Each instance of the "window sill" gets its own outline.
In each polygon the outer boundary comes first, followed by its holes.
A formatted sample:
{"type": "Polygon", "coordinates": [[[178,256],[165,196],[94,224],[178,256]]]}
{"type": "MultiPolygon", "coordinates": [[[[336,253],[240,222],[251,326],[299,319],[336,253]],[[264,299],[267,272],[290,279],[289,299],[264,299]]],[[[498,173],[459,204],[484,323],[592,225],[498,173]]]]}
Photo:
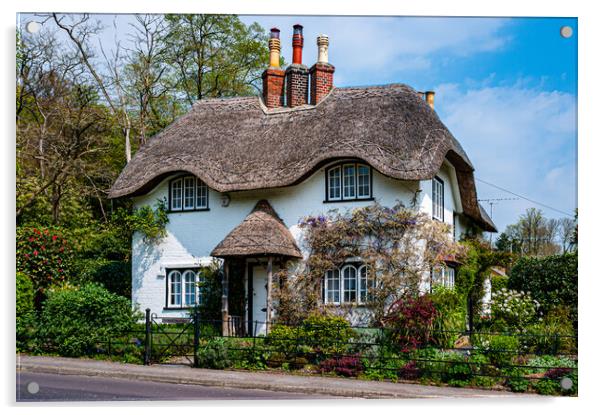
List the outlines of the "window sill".
{"type": "Polygon", "coordinates": [[[210,208],[205,208],[201,209],[185,210],[168,210],[167,212],[168,214],[177,213],[186,213],[199,212],[210,211],[210,208]]]}
{"type": "Polygon", "coordinates": [[[331,200],[324,200],[323,203],[325,204],[330,203],[334,203],[353,202],[368,202],[376,200],[372,197],[368,198],[359,198],[351,199],[331,200]]]}
{"type": "Polygon", "coordinates": [[[164,311],[169,310],[179,310],[183,311],[190,310],[194,309],[194,306],[184,307],[183,307],[168,306],[163,308],[164,311]]]}

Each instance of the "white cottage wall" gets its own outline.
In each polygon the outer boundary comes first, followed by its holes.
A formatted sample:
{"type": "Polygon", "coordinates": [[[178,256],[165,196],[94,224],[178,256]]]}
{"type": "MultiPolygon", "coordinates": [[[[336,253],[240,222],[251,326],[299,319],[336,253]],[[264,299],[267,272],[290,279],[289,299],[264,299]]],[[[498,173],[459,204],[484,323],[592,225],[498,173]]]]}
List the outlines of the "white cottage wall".
{"type": "MultiPolygon", "coordinates": [[[[209,264],[212,259],[209,255],[213,248],[250,213],[258,200],[267,199],[289,229],[303,252],[302,237],[298,223],[304,216],[324,214],[333,209],[343,211],[368,205],[372,201],[358,201],[325,203],[325,168],[321,168],[300,184],[283,188],[229,193],[230,203],[226,208],[221,205],[221,193],[209,189],[209,210],[169,213],[166,237],[154,244],[146,243],[138,233],[134,235],[132,243],[132,301],[142,309],[149,308],[158,315],[164,317],[182,317],[187,315],[187,310],[165,310],[166,300],[166,268],[189,267],[209,264]]],[[[409,206],[418,189],[417,201],[422,210],[432,214],[431,181],[403,181],[391,179],[373,170],[373,198],[384,206],[391,206],[400,201],[409,206]]],[[[445,182],[445,222],[452,224],[455,202],[460,196],[454,194],[449,166],[445,166],[438,175],[445,182]]],[[[133,199],[135,206],[152,205],[159,199],[167,199],[169,179],[166,179],[148,194],[133,199]]]]}

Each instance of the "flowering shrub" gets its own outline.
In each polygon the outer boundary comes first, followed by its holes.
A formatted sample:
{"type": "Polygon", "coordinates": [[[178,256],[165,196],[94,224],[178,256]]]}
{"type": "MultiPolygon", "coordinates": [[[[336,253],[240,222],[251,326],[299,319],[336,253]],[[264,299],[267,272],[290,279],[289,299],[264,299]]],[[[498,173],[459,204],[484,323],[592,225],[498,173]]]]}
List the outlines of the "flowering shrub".
{"type": "Polygon", "coordinates": [[[73,251],[70,244],[58,229],[44,228],[21,227],[17,229],[16,254],[16,261],[17,271],[22,272],[30,277],[35,290],[39,293],[44,291],[48,287],[53,284],[65,281],[67,275],[69,274],[73,259],[73,251]]]}
{"type": "Polygon", "coordinates": [[[410,351],[427,344],[432,339],[433,326],[437,313],[437,311],[430,297],[426,295],[419,296],[405,295],[391,305],[384,320],[385,325],[393,329],[393,338],[403,352],[410,351]]]}
{"type": "Polygon", "coordinates": [[[498,292],[492,294],[492,299],[491,310],[494,320],[504,323],[509,328],[522,330],[528,324],[536,320],[539,315],[539,304],[537,300],[533,300],[528,293],[503,288],[498,292]]]}

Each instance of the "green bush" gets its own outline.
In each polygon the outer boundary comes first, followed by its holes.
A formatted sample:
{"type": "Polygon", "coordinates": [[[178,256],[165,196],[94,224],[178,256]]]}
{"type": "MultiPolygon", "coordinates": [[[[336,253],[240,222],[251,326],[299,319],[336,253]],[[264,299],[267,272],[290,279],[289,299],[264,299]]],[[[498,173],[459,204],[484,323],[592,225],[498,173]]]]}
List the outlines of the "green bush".
{"type": "Polygon", "coordinates": [[[490,277],[491,285],[491,294],[499,292],[504,288],[508,288],[508,285],[509,277],[500,275],[493,275],[490,277]]]}
{"type": "Polygon", "coordinates": [[[17,319],[33,311],[34,311],[34,289],[33,284],[31,280],[28,276],[20,272],[16,272],[16,315],[17,319]]]}
{"type": "Polygon", "coordinates": [[[225,369],[233,366],[233,362],[230,358],[230,351],[228,346],[227,338],[220,337],[216,337],[210,339],[199,346],[198,358],[199,366],[204,368],[217,369],[225,369]]]}
{"type": "Polygon", "coordinates": [[[502,368],[511,365],[513,358],[519,353],[520,347],[520,343],[518,337],[507,335],[474,335],[475,346],[479,347],[488,357],[491,363],[497,367],[502,368]]]}
{"type": "Polygon", "coordinates": [[[442,348],[452,348],[459,334],[465,330],[466,322],[466,302],[465,297],[461,295],[453,289],[446,288],[442,286],[436,286],[430,297],[436,310],[436,314],[433,325],[432,343],[442,348]]]}
{"type": "Polygon", "coordinates": [[[578,260],[577,253],[566,253],[568,254],[538,258],[524,257],[518,260],[510,272],[508,287],[516,290],[529,291],[534,299],[540,302],[544,313],[549,312],[552,308],[563,305],[569,307],[571,321],[574,327],[577,327],[578,260]]]}
{"type": "Polygon", "coordinates": [[[79,271],[78,280],[83,284],[92,282],[101,284],[108,290],[113,293],[124,297],[131,298],[131,263],[124,261],[110,260],[102,258],[80,260],[76,263],[79,271]]]}
{"type": "Polygon", "coordinates": [[[356,337],[356,333],[351,327],[349,322],[342,317],[327,315],[313,314],[303,321],[301,328],[301,335],[302,343],[313,348],[316,351],[327,355],[340,354],[344,354],[350,342],[356,337]]]}
{"type": "Polygon", "coordinates": [[[556,307],[536,323],[527,326],[523,336],[521,336],[521,344],[524,350],[530,353],[544,354],[556,354],[560,353],[571,354],[576,353],[577,349],[575,335],[572,324],[569,318],[569,310],[565,307],[556,307]]]}
{"type": "Polygon", "coordinates": [[[56,352],[64,356],[76,356],[89,355],[95,353],[99,347],[103,349],[105,343],[109,338],[120,335],[124,332],[131,330],[141,315],[137,312],[133,311],[129,299],[111,293],[103,287],[97,284],[87,284],[80,288],[67,287],[50,289],[41,314],[37,340],[43,349],[56,352]]]}
{"type": "Polygon", "coordinates": [[[22,273],[16,272],[16,345],[17,351],[23,352],[32,349],[35,338],[36,316],[34,308],[34,290],[33,285],[29,277],[22,273]]]}

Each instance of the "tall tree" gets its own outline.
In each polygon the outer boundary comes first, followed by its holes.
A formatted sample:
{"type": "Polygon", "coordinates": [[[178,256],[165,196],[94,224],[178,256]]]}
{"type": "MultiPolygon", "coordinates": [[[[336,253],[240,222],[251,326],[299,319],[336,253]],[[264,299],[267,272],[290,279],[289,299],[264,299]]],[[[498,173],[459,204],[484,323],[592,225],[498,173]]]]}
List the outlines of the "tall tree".
{"type": "Polygon", "coordinates": [[[268,59],[267,36],[262,28],[256,23],[247,26],[235,15],[192,15],[166,15],[167,31],[164,39],[167,52],[167,62],[175,68],[176,85],[180,94],[192,105],[195,100],[204,98],[240,95],[248,95],[255,92],[254,86],[259,79],[268,59]]]}

